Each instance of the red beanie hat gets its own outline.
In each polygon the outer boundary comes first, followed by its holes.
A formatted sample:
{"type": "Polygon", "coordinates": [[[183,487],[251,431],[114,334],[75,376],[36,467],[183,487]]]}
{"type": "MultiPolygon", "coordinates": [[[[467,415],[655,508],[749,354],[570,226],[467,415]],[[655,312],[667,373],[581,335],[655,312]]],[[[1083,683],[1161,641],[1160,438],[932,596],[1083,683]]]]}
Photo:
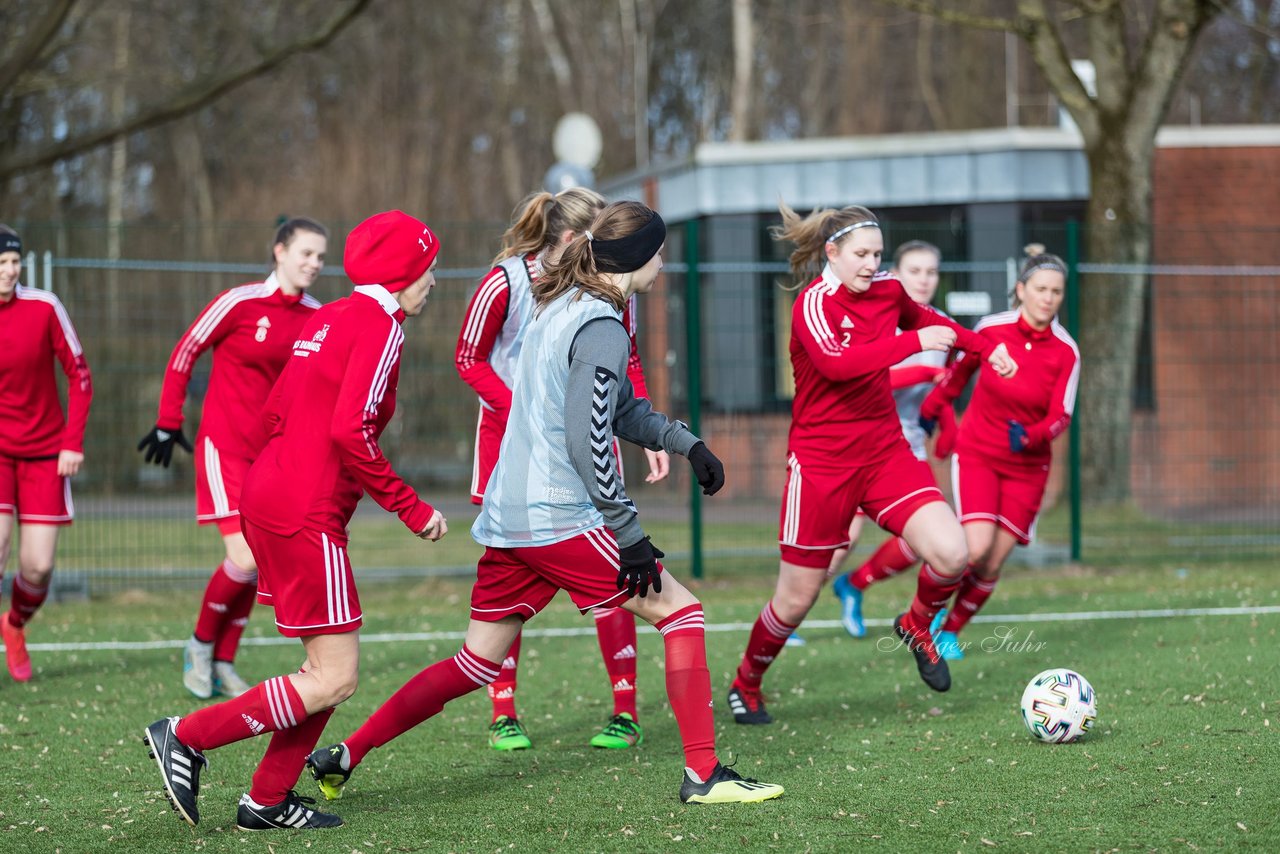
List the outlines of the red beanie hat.
{"type": "Polygon", "coordinates": [[[378,284],[394,293],[408,287],[423,275],[437,256],[440,246],[439,240],[425,223],[398,210],[394,210],[377,214],[366,219],[350,232],[345,244],[343,264],[345,273],[356,286],[378,284]]]}

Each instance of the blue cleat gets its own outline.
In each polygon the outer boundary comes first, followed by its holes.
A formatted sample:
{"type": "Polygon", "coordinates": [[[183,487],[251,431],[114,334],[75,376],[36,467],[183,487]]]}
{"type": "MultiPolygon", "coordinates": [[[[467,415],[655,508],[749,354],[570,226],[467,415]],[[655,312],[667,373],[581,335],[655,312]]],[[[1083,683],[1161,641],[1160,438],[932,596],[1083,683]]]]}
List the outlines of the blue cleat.
{"type": "Polygon", "coordinates": [[[936,637],[940,631],[948,613],[947,608],[941,608],[937,613],[931,622],[929,628],[929,633],[932,637],[936,637]]]}
{"type": "Polygon", "coordinates": [[[833,591],[840,600],[842,605],[841,620],[842,624],[850,636],[854,638],[861,638],[866,636],[866,629],[862,613],[862,599],[863,591],[855,587],[850,581],[848,572],[838,576],[833,583],[833,591]]]}
{"type": "Polygon", "coordinates": [[[807,644],[806,640],[796,632],[792,632],[785,642],[785,646],[790,647],[801,647],[807,644]]]}
{"type": "Polygon", "coordinates": [[[943,631],[938,633],[934,636],[934,644],[941,658],[948,661],[961,660],[965,658],[964,652],[959,644],[956,633],[943,631]]]}

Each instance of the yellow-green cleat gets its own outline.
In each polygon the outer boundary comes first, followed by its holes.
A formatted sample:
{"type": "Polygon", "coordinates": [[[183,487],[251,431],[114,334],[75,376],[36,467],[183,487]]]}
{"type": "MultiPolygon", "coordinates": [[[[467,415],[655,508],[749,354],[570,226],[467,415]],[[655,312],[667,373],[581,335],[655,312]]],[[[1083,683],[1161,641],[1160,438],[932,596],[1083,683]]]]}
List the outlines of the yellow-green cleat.
{"type": "Polygon", "coordinates": [[[637,721],[628,713],[624,712],[613,717],[605,726],[602,731],[593,736],[590,742],[591,747],[609,749],[626,749],[639,745],[643,740],[643,732],[637,721]]]}
{"type": "MultiPolygon", "coordinates": [[[[306,766],[311,772],[321,793],[326,800],[333,801],[342,797],[344,784],[350,779],[352,771],[342,766],[347,758],[345,745],[341,743],[315,750],[306,760],[306,766]]],[[[349,760],[345,763],[349,766],[349,760]]]]}
{"type": "Polygon", "coordinates": [[[528,749],[532,748],[532,743],[520,721],[515,717],[501,715],[489,726],[489,743],[491,748],[501,751],[508,751],[528,749]]]}
{"type": "Polygon", "coordinates": [[[713,772],[705,782],[698,781],[690,769],[686,768],[680,794],[683,803],[700,804],[753,803],[780,797],[785,792],[781,785],[763,783],[751,778],[744,778],[731,768],[718,764],[713,772]]]}

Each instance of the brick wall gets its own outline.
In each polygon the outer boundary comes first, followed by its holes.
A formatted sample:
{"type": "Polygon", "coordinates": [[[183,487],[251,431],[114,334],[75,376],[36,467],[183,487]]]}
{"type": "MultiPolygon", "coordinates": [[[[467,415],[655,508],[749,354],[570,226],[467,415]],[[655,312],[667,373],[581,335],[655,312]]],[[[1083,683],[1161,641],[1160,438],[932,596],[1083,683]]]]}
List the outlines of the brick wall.
{"type": "MultiPolygon", "coordinates": [[[[1275,337],[1280,323],[1275,281],[1271,278],[1164,275],[1152,278],[1155,411],[1135,418],[1133,483],[1135,499],[1148,511],[1171,515],[1202,515],[1217,508],[1238,517],[1240,509],[1280,504],[1280,402],[1276,395],[1280,356],[1275,337]]],[[[1157,264],[1280,266],[1280,148],[1266,147],[1160,148],[1156,159],[1153,252],[1157,264]]]]}

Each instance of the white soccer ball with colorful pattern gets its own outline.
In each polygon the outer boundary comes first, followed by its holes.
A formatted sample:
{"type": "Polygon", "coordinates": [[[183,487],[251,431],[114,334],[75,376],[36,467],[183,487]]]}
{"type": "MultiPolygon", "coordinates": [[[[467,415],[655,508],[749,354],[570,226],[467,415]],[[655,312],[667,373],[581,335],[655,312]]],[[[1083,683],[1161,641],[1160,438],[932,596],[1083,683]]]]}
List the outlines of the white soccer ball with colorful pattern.
{"type": "Polygon", "coordinates": [[[1097,717],[1096,695],[1091,684],[1080,673],[1064,668],[1055,668],[1038,673],[1026,686],[1021,699],[1021,710],[1024,723],[1033,737],[1046,743],[1067,743],[1075,741],[1091,729],[1097,717]]]}

